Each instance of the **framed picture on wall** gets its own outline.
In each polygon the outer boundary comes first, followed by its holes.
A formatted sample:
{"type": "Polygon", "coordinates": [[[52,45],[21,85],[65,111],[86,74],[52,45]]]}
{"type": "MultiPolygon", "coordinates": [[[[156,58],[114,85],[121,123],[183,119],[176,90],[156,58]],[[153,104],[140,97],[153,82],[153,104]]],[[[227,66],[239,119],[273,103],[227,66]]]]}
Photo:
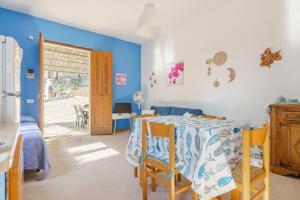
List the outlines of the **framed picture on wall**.
{"type": "Polygon", "coordinates": [[[184,83],[184,61],[179,61],[181,62],[176,62],[168,64],[167,63],[166,69],[167,81],[167,85],[170,86],[183,85],[184,83]]]}
{"type": "Polygon", "coordinates": [[[116,80],[116,85],[123,86],[127,85],[126,84],[126,77],[127,79],[126,75],[127,77],[126,73],[116,73],[116,78],[115,76],[116,80]]]}

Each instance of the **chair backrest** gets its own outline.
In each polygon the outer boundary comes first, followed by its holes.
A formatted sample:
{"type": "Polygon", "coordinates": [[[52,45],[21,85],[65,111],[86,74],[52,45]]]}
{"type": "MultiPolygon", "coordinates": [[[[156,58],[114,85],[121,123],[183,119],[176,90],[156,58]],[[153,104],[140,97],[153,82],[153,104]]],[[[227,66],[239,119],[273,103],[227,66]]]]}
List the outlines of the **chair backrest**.
{"type": "Polygon", "coordinates": [[[80,113],[83,114],[84,114],[84,110],[82,106],[83,105],[78,104],[77,106],[79,110],[80,113]]]}
{"type": "Polygon", "coordinates": [[[169,160],[170,170],[173,171],[175,170],[175,127],[172,123],[167,125],[162,123],[154,122],[150,122],[144,119],[142,122],[142,152],[144,156],[147,155],[147,134],[149,130],[151,136],[153,136],[165,138],[169,138],[169,160]]]}
{"type": "Polygon", "coordinates": [[[161,116],[158,114],[141,114],[140,116],[134,115],[136,116],[133,116],[134,121],[136,118],[141,118],[150,117],[161,116]]]}
{"type": "Polygon", "coordinates": [[[74,104],[73,107],[75,111],[77,116],[78,116],[79,112],[78,114],[78,108],[76,104],[74,104]]]}
{"type": "Polygon", "coordinates": [[[250,198],[251,189],[250,185],[251,175],[250,176],[251,170],[251,146],[260,146],[262,147],[263,155],[263,170],[265,174],[268,178],[269,180],[270,166],[270,138],[269,128],[266,124],[262,126],[264,127],[250,130],[243,130],[242,132],[243,136],[242,147],[242,168],[243,178],[242,182],[243,186],[243,195],[245,195],[250,198]]]}
{"type": "Polygon", "coordinates": [[[199,116],[202,116],[200,117],[211,119],[225,120],[226,120],[226,117],[222,117],[211,115],[204,114],[199,116]]]}

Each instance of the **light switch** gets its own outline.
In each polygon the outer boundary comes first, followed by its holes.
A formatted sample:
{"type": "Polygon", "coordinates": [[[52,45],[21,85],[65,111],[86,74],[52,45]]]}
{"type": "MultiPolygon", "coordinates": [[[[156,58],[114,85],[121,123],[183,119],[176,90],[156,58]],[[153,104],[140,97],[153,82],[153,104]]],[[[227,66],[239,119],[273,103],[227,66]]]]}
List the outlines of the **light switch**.
{"type": "Polygon", "coordinates": [[[34,100],[32,99],[27,99],[27,104],[33,104],[34,102],[34,100]]]}

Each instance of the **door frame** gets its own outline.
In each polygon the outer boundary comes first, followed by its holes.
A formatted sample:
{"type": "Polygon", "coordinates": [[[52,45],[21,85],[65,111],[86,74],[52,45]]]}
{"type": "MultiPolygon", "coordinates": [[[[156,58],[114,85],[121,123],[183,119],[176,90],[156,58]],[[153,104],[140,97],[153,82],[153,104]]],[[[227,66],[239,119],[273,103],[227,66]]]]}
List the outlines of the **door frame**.
{"type": "MultiPolygon", "coordinates": [[[[45,116],[44,109],[44,43],[56,44],[59,45],[68,47],[75,48],[82,50],[89,51],[90,55],[90,59],[91,58],[91,54],[93,50],[93,49],[81,47],[74,45],[64,43],[48,40],[44,40],[43,34],[44,33],[40,32],[39,37],[40,37],[39,42],[39,54],[40,52],[39,61],[39,91],[38,95],[39,105],[39,127],[43,135],[44,135],[44,114],[45,116]]],[[[89,83],[91,83],[90,76],[90,71],[89,74],[89,83]]],[[[89,68],[89,72],[91,67],[91,63],[90,61],[89,68]]],[[[91,102],[91,95],[89,98],[89,102],[91,102]]],[[[91,87],[90,84],[89,87],[91,87]]],[[[91,121],[91,119],[88,120],[91,121]]],[[[88,127],[89,129],[91,128],[89,127],[88,127]]],[[[90,127],[90,122],[89,125],[90,127]]]]}
{"type": "Polygon", "coordinates": [[[38,95],[39,103],[39,127],[43,135],[44,135],[44,85],[43,81],[44,77],[44,41],[43,34],[41,31],[39,34],[39,91],[38,95]]]}

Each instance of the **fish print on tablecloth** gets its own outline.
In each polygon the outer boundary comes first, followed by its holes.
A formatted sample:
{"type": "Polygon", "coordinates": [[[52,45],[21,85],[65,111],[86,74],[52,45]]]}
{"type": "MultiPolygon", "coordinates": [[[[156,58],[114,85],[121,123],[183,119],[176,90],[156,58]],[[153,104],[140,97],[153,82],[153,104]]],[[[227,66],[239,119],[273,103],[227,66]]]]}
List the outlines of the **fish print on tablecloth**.
{"type": "Polygon", "coordinates": [[[184,146],[184,142],[183,139],[180,143],[180,156],[182,160],[180,161],[185,162],[184,159],[185,155],[184,157],[184,150],[185,150],[184,146]]]}
{"type": "Polygon", "coordinates": [[[226,156],[230,155],[232,151],[230,150],[232,149],[226,149],[224,150],[225,156],[226,156]]]}
{"type": "MultiPolygon", "coordinates": [[[[203,151],[203,147],[205,140],[203,137],[200,137],[199,132],[197,132],[195,138],[195,147],[197,151],[194,155],[195,155],[196,160],[199,160],[201,155],[203,151]]],[[[196,166],[195,167],[196,169],[196,166]]]]}
{"type": "Polygon", "coordinates": [[[239,137],[235,137],[232,139],[232,143],[236,143],[241,141],[237,138],[239,137]]]}
{"type": "Polygon", "coordinates": [[[181,165],[177,167],[176,166],[176,171],[177,169],[180,173],[184,168],[184,167],[185,166],[181,165]]]}
{"type": "Polygon", "coordinates": [[[228,138],[226,140],[221,143],[225,146],[229,146],[231,144],[231,140],[232,139],[228,138]]]}
{"type": "Polygon", "coordinates": [[[206,162],[205,164],[204,162],[204,165],[203,163],[199,169],[198,174],[198,179],[203,179],[205,175],[206,162]]]}
{"type": "Polygon", "coordinates": [[[218,163],[216,167],[216,171],[219,172],[226,168],[228,166],[227,163],[218,163]]]}
{"type": "Polygon", "coordinates": [[[218,186],[223,187],[229,184],[233,179],[233,177],[231,176],[226,176],[228,177],[223,177],[218,180],[217,182],[218,186]]]}
{"type": "Polygon", "coordinates": [[[134,133],[135,132],[135,128],[136,124],[135,126],[136,123],[135,122],[137,121],[133,120],[132,124],[131,133],[134,133]]]}
{"type": "Polygon", "coordinates": [[[217,157],[221,155],[224,151],[223,152],[223,147],[222,146],[218,146],[220,147],[216,147],[218,148],[214,150],[214,156],[217,157]]]}
{"type": "Polygon", "coordinates": [[[237,134],[241,132],[241,127],[239,128],[235,127],[233,130],[234,134],[237,134]]]}
{"type": "Polygon", "coordinates": [[[214,144],[220,140],[220,138],[219,134],[216,134],[212,136],[211,137],[208,141],[206,149],[208,149],[208,147],[214,144]]]}
{"type": "Polygon", "coordinates": [[[226,137],[232,135],[231,130],[232,129],[223,129],[220,133],[221,137],[226,137]]]}
{"type": "Polygon", "coordinates": [[[184,125],[180,125],[179,127],[180,139],[182,139],[183,141],[184,137],[185,127],[184,125]]]}
{"type": "Polygon", "coordinates": [[[183,175],[183,176],[188,177],[189,173],[190,175],[191,165],[188,165],[186,169],[184,170],[183,175]]]}
{"type": "Polygon", "coordinates": [[[237,158],[233,158],[229,160],[228,163],[230,165],[235,165],[235,164],[238,159],[237,158]]]}
{"type": "Polygon", "coordinates": [[[240,152],[241,147],[235,146],[234,149],[234,153],[236,153],[240,152]]]}
{"type": "Polygon", "coordinates": [[[209,158],[208,156],[207,161],[215,161],[215,160],[212,156],[210,152],[209,154],[209,158]]]}
{"type": "Polygon", "coordinates": [[[158,152],[161,152],[160,148],[159,139],[157,137],[156,144],[156,148],[158,152]]]}
{"type": "Polygon", "coordinates": [[[133,144],[132,138],[131,138],[128,144],[128,148],[130,152],[131,150],[132,152],[133,144]]]}
{"type": "Polygon", "coordinates": [[[212,185],[211,187],[205,186],[204,189],[204,195],[206,195],[212,191],[210,190],[214,190],[217,191],[216,186],[217,185],[212,185]]]}
{"type": "Polygon", "coordinates": [[[211,170],[213,169],[209,170],[211,171],[205,172],[205,180],[211,179],[210,178],[214,175],[216,174],[211,170]]]}
{"type": "Polygon", "coordinates": [[[203,148],[203,142],[205,141],[201,142],[201,139],[199,135],[199,133],[198,131],[195,137],[195,143],[196,151],[197,149],[198,153],[201,153],[203,148]]]}
{"type": "Polygon", "coordinates": [[[208,171],[207,173],[206,168],[207,163],[203,163],[205,164],[202,164],[198,172],[198,179],[203,179],[204,177],[204,180],[208,180],[210,177],[214,175],[215,174],[211,171],[213,170],[208,171]]]}
{"type": "Polygon", "coordinates": [[[192,139],[191,132],[188,132],[186,138],[186,145],[188,150],[187,151],[186,155],[192,157],[191,149],[192,139]]]}

